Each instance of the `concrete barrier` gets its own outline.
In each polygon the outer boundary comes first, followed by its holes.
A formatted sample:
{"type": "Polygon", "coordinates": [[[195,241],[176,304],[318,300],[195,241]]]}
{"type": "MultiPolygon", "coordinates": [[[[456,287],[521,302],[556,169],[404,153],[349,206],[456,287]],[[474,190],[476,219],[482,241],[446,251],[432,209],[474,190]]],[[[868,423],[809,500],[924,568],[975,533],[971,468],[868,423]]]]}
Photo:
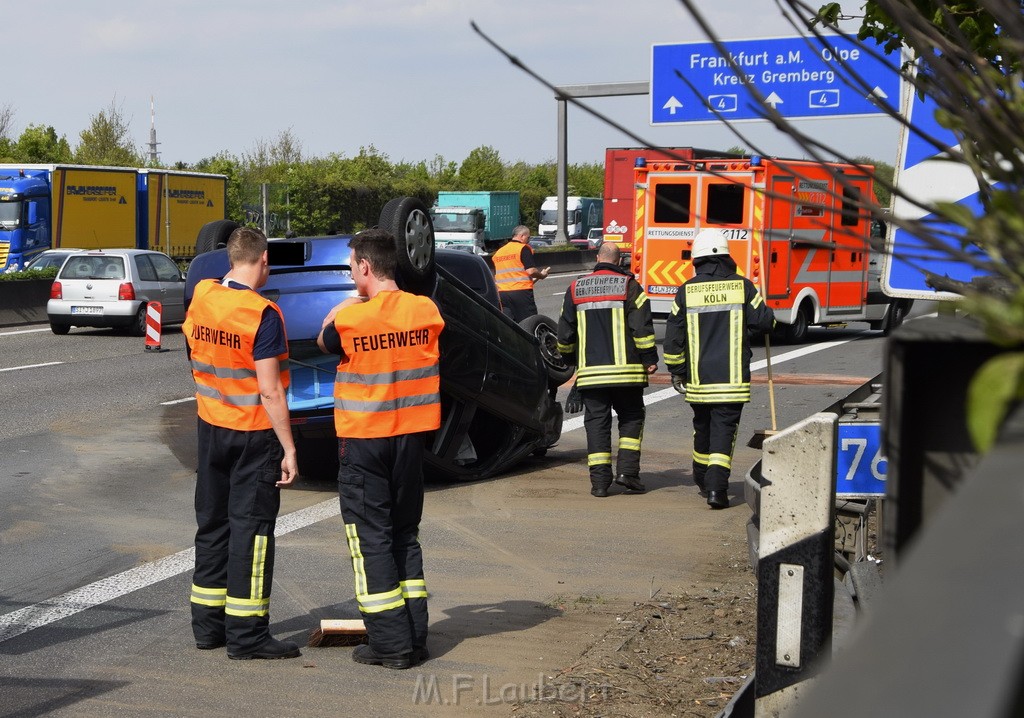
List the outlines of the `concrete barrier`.
{"type": "Polygon", "coordinates": [[[0,327],[4,327],[43,322],[47,322],[46,307],[53,279],[36,279],[34,280],[18,280],[0,281],[0,327]]]}

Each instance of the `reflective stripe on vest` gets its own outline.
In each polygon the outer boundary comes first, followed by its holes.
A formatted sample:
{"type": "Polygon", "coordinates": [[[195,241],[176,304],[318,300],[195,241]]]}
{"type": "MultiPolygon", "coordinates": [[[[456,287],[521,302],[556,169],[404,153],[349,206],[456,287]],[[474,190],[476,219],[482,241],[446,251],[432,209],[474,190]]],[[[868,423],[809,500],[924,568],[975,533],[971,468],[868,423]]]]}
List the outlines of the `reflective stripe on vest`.
{"type": "Polygon", "coordinates": [[[346,438],[378,438],[434,430],[440,426],[440,382],[438,364],[438,339],[444,323],[431,299],[398,291],[385,291],[365,303],[348,306],[336,315],[335,322],[344,352],[335,380],[335,427],[338,436],[346,438]]]}
{"type": "MultiPolygon", "coordinates": [[[[205,421],[216,426],[244,431],[263,430],[273,428],[269,417],[262,405],[253,354],[255,339],[264,311],[270,306],[278,313],[284,326],[283,316],[277,305],[251,290],[226,288],[214,280],[203,280],[197,286],[182,330],[190,347],[192,372],[195,383],[198,414],[205,421]]],[[[288,354],[278,355],[282,385],[289,386],[288,354]]]]}
{"type": "Polygon", "coordinates": [[[533,283],[530,279],[528,274],[521,261],[521,254],[524,247],[532,253],[532,248],[512,239],[504,245],[491,257],[495,267],[495,278],[499,291],[514,291],[532,289],[533,283]]]}

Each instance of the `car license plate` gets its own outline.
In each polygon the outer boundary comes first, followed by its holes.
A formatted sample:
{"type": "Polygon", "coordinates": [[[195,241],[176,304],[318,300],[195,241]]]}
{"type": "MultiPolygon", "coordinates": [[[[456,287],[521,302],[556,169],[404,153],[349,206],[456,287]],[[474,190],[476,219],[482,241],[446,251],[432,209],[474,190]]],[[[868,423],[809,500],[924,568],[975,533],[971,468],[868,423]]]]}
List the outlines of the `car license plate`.
{"type": "Polygon", "coordinates": [[[103,311],[102,307],[88,306],[71,306],[71,314],[76,315],[102,315],[103,311]]]}

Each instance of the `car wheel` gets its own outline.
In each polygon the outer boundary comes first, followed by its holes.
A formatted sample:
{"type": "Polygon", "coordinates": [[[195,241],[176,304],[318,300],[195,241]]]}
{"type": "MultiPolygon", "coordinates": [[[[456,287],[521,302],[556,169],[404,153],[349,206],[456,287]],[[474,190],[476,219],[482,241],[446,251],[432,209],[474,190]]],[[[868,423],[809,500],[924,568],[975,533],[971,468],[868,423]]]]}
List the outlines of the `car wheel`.
{"type": "Polygon", "coordinates": [[[810,313],[808,305],[804,303],[799,308],[794,318],[794,322],[789,325],[784,325],[784,332],[785,340],[789,343],[798,343],[802,341],[806,338],[810,321],[810,313]]]}
{"type": "Polygon", "coordinates": [[[398,278],[405,288],[416,293],[427,294],[433,289],[435,274],[434,254],[435,250],[433,225],[427,208],[420,200],[414,197],[400,197],[387,202],[380,213],[379,226],[390,233],[395,238],[397,252],[398,278]]]}
{"type": "Polygon", "coordinates": [[[228,238],[233,231],[241,225],[231,220],[216,220],[205,224],[200,230],[196,242],[196,253],[197,255],[225,247],[228,238]]]}
{"type": "Polygon", "coordinates": [[[567,363],[560,353],[557,348],[557,324],[551,319],[543,315],[534,315],[521,321],[520,326],[538,340],[540,351],[548,374],[549,386],[561,386],[571,379],[575,371],[575,367],[567,363]]]}
{"type": "Polygon", "coordinates": [[[147,304],[142,304],[128,328],[128,333],[132,336],[141,337],[146,335],[147,315],[147,304]]]}
{"type": "Polygon", "coordinates": [[[53,334],[58,335],[67,335],[71,329],[69,324],[51,322],[50,327],[53,334]]]}
{"type": "Polygon", "coordinates": [[[912,307],[912,300],[895,300],[889,307],[882,330],[884,336],[888,336],[904,322],[907,314],[912,307]]]}

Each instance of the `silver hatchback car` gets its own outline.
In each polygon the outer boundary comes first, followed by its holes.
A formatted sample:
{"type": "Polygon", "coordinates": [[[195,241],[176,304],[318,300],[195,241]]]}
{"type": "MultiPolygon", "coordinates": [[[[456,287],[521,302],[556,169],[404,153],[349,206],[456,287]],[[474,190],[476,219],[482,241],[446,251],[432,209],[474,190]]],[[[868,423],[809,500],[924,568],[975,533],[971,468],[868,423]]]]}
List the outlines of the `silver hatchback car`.
{"type": "Polygon", "coordinates": [[[72,326],[85,327],[113,327],[126,329],[134,336],[144,336],[146,329],[146,308],[148,303],[157,301],[162,304],[162,325],[181,324],[184,320],[184,299],[185,277],[173,260],[162,252],[134,249],[110,249],[75,253],[67,258],[52,285],[47,313],[52,332],[59,335],[67,334],[72,326]]]}

